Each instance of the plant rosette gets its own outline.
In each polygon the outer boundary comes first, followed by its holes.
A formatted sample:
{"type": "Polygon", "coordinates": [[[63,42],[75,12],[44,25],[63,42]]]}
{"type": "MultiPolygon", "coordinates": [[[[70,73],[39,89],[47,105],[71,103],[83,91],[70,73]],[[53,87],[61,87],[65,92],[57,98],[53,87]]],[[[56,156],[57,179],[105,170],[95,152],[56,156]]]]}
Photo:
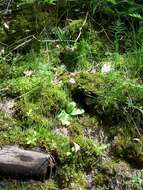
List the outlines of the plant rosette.
{"type": "Polygon", "coordinates": [[[70,121],[71,121],[73,117],[79,115],[84,114],[84,110],[83,109],[79,109],[76,107],[76,103],[75,102],[71,102],[67,105],[66,109],[61,111],[58,115],[58,119],[61,121],[62,125],[70,126],[68,125],[70,125],[70,121]]]}

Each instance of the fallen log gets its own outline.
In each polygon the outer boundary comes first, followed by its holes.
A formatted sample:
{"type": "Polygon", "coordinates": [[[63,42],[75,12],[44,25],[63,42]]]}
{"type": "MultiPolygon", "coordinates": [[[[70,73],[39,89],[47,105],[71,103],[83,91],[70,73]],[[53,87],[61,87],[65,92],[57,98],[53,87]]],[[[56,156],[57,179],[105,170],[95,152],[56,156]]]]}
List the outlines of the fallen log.
{"type": "Polygon", "coordinates": [[[0,176],[9,178],[18,179],[29,179],[40,180],[44,180],[50,176],[51,174],[52,169],[53,165],[51,162],[51,158],[50,155],[45,154],[45,153],[22,149],[15,146],[6,146],[1,149],[0,150],[0,176]]]}

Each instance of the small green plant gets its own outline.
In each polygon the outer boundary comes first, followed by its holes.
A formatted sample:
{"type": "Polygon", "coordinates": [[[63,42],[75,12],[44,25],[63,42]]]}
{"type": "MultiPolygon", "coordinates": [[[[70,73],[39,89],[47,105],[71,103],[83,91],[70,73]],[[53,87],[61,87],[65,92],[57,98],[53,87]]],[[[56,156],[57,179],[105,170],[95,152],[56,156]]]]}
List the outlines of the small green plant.
{"type": "Polygon", "coordinates": [[[30,133],[26,139],[27,142],[26,142],[29,146],[31,144],[32,145],[36,145],[37,137],[37,132],[32,130],[31,131],[31,135],[30,133]]]}
{"type": "Polygon", "coordinates": [[[84,110],[83,109],[79,109],[76,107],[76,103],[74,102],[72,102],[68,104],[65,110],[63,110],[58,114],[58,118],[61,122],[63,125],[70,125],[70,121],[72,118],[72,117],[83,114],[84,112],[84,110]]]}
{"type": "Polygon", "coordinates": [[[143,179],[139,176],[133,176],[131,179],[132,182],[136,185],[142,186],[143,184],[143,179]]]}

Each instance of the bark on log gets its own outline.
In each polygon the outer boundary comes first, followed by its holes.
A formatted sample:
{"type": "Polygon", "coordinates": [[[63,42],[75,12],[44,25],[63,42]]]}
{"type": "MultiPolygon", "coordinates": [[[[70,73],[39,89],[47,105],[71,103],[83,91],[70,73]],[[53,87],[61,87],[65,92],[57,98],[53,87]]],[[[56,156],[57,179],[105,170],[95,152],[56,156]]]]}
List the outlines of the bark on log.
{"type": "Polygon", "coordinates": [[[50,160],[50,156],[44,153],[27,150],[24,150],[14,146],[5,146],[7,147],[3,147],[0,151],[0,176],[13,178],[14,179],[28,179],[43,180],[47,178],[51,171],[50,160]]]}

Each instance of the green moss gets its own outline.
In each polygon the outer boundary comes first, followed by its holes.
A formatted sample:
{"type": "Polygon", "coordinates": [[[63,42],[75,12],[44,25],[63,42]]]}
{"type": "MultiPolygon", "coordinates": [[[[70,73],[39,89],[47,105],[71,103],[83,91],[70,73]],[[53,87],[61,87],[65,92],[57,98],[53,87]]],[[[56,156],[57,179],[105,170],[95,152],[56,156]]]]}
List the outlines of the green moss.
{"type": "Polygon", "coordinates": [[[71,136],[75,137],[80,135],[81,136],[85,135],[84,134],[84,127],[81,125],[77,123],[73,123],[68,127],[69,133],[70,131],[70,136],[71,136]]]}
{"type": "Polygon", "coordinates": [[[80,167],[87,171],[89,171],[94,168],[95,168],[99,157],[101,156],[107,147],[108,146],[96,143],[94,140],[81,136],[79,136],[75,138],[74,141],[76,143],[80,146],[80,150],[77,154],[76,157],[77,155],[77,165],[80,169],[80,167]]]}
{"type": "Polygon", "coordinates": [[[0,39],[1,39],[5,40],[7,36],[7,35],[3,27],[0,25],[0,39]]]}
{"type": "Polygon", "coordinates": [[[46,181],[44,184],[39,182],[34,184],[32,184],[31,189],[32,190],[44,190],[42,189],[47,190],[57,190],[58,188],[57,184],[56,183],[53,179],[49,179],[51,180],[46,181]]]}
{"type": "Polygon", "coordinates": [[[79,85],[79,88],[83,89],[86,92],[94,92],[98,94],[98,90],[100,93],[99,89],[103,86],[104,82],[102,77],[99,73],[95,74],[91,74],[91,73],[89,74],[84,72],[82,73],[76,77],[77,85],[79,85]]]}
{"type": "Polygon", "coordinates": [[[12,190],[10,189],[17,190],[28,190],[28,187],[25,185],[21,184],[17,184],[15,185],[8,185],[3,189],[6,190],[12,190]]]}
{"type": "Polygon", "coordinates": [[[0,79],[5,79],[5,80],[10,78],[10,67],[11,69],[10,65],[9,65],[4,62],[0,62],[0,69],[1,67],[0,72],[0,79]]]}
{"type": "MultiPolygon", "coordinates": [[[[105,169],[109,170],[114,170],[118,164],[118,161],[114,160],[109,160],[105,161],[102,165],[102,169],[105,170],[103,169],[107,170],[105,169]]],[[[113,173],[115,171],[111,172],[113,173]]]]}
{"type": "Polygon", "coordinates": [[[56,156],[57,156],[57,159],[59,159],[61,163],[66,161],[66,158],[68,161],[68,157],[67,152],[71,151],[70,150],[70,141],[68,138],[61,135],[55,133],[55,132],[48,128],[40,128],[35,126],[35,128],[24,129],[24,130],[19,127],[12,129],[10,129],[4,132],[1,131],[0,134],[0,144],[14,144],[32,147],[35,146],[39,146],[43,147],[43,146],[49,151],[56,156]]]}
{"type": "Polygon", "coordinates": [[[46,77],[46,76],[51,78],[53,77],[54,65],[58,63],[56,62],[59,62],[59,50],[53,45],[49,45],[49,51],[46,51],[42,50],[38,53],[27,53],[26,55],[22,55],[20,54],[14,55],[12,54],[9,58],[1,59],[0,62],[0,69],[1,67],[0,74],[0,79],[4,79],[5,81],[9,79],[15,79],[21,77],[27,77],[31,78],[31,76],[38,76],[46,77]],[[31,73],[28,77],[28,71],[32,72],[31,73]]]}
{"type": "Polygon", "coordinates": [[[24,43],[24,45],[20,46],[19,50],[22,50],[23,52],[27,52],[32,48],[36,50],[39,50],[41,43],[39,42],[39,38],[43,37],[44,38],[46,34],[50,35],[52,28],[56,25],[54,25],[56,21],[54,15],[53,11],[51,16],[51,11],[47,11],[47,8],[45,11],[45,8],[41,6],[38,6],[37,3],[29,3],[28,1],[28,4],[22,3],[16,8],[14,5],[13,10],[14,14],[13,15],[9,26],[9,30],[7,31],[8,35],[6,39],[3,40],[3,42],[10,45],[12,44],[12,49],[16,48],[18,45],[24,43]],[[33,34],[37,39],[33,38],[33,34]],[[43,32],[43,27],[45,28],[43,32]]]}
{"type": "Polygon", "coordinates": [[[98,170],[95,175],[94,179],[94,183],[97,188],[102,189],[109,190],[114,184],[116,188],[117,188],[119,183],[120,188],[131,188],[136,189],[134,185],[131,181],[131,176],[134,175],[133,169],[130,166],[130,165],[123,161],[119,160],[116,160],[115,158],[113,159],[106,159],[101,162],[103,163],[100,163],[98,170]]]}
{"type": "Polygon", "coordinates": [[[80,104],[84,107],[87,112],[97,114],[102,117],[103,121],[105,118],[107,121],[114,122],[119,123],[117,122],[124,121],[131,124],[132,126],[131,118],[134,118],[136,125],[139,126],[142,124],[141,117],[140,108],[142,100],[143,89],[141,85],[136,82],[138,81],[134,81],[127,79],[117,72],[112,72],[106,75],[107,74],[95,73],[96,74],[91,73],[87,73],[83,72],[85,73],[81,73],[75,77],[76,84],[72,85],[71,84],[71,89],[73,96],[74,99],[80,104]],[[127,110],[128,114],[127,115],[125,110],[127,110]],[[131,100],[133,102],[130,102],[130,98],[131,100]]]}
{"type": "Polygon", "coordinates": [[[76,20],[73,20],[70,22],[69,23],[66,27],[66,30],[71,33],[72,33],[72,35],[75,33],[79,32],[79,28],[81,27],[83,26],[83,29],[83,30],[87,30],[88,29],[88,25],[87,22],[84,26],[83,25],[84,20],[80,19],[76,20]]]}
{"type": "Polygon", "coordinates": [[[84,117],[80,118],[79,123],[81,123],[82,125],[82,122],[84,126],[87,127],[92,127],[96,125],[98,125],[98,121],[96,117],[97,116],[91,116],[87,114],[85,114],[84,117]]]}
{"type": "Polygon", "coordinates": [[[105,176],[103,174],[99,173],[100,174],[95,175],[94,179],[94,183],[95,187],[97,187],[98,190],[107,190],[105,183],[104,185],[105,180],[105,176]]]}
{"type": "Polygon", "coordinates": [[[117,155],[126,160],[130,163],[131,163],[132,166],[136,168],[143,168],[143,141],[142,137],[138,138],[134,138],[130,136],[118,135],[114,140],[112,144],[112,150],[114,150],[115,155],[117,155]]]}
{"type": "Polygon", "coordinates": [[[7,130],[12,129],[19,124],[18,123],[18,122],[13,118],[9,116],[5,116],[7,115],[1,112],[0,113],[0,130],[3,131],[7,130]]]}
{"type": "Polygon", "coordinates": [[[23,182],[15,181],[11,182],[13,181],[8,181],[5,183],[5,187],[2,189],[7,190],[12,190],[10,189],[17,190],[31,190],[29,189],[34,190],[57,190],[58,188],[56,182],[52,179],[50,179],[44,182],[45,183],[39,182],[34,181],[32,182],[23,182]]]}
{"type": "Polygon", "coordinates": [[[130,172],[131,174],[131,168],[129,164],[123,161],[114,159],[113,161],[113,159],[109,159],[109,160],[103,162],[100,167],[101,167],[101,169],[102,173],[106,175],[107,173],[109,176],[113,176],[117,174],[118,175],[122,175],[126,178],[129,174],[130,172]]]}
{"type": "Polygon", "coordinates": [[[4,84],[4,88],[6,88],[6,92],[7,96],[16,97],[17,101],[17,113],[15,117],[18,119],[18,118],[22,121],[23,125],[25,124],[26,126],[31,125],[36,122],[37,124],[46,125],[50,122],[52,117],[55,117],[58,112],[65,107],[68,101],[68,98],[65,92],[59,87],[54,84],[49,77],[42,77],[44,76],[38,77],[35,76],[31,77],[21,77],[8,81],[4,84]]]}
{"type": "Polygon", "coordinates": [[[3,145],[11,144],[24,145],[24,142],[26,142],[26,135],[24,131],[19,127],[18,126],[14,128],[13,128],[3,132],[2,130],[0,133],[0,144],[3,145]]]}
{"type": "Polygon", "coordinates": [[[70,44],[64,44],[64,48],[61,52],[60,57],[61,63],[65,65],[68,71],[72,72],[75,71],[87,71],[94,67],[96,65],[96,61],[98,61],[102,59],[100,58],[104,56],[103,50],[105,47],[105,45],[103,45],[104,41],[92,28],[90,24],[88,22],[83,25],[84,21],[81,19],[77,20],[73,20],[63,29],[59,35],[66,40],[67,38],[73,41],[77,38],[79,34],[80,34],[80,38],[78,39],[78,43],[70,44]],[[80,32],[81,27],[82,28],[82,32],[80,33],[80,32]]]}
{"type": "Polygon", "coordinates": [[[63,190],[70,189],[83,189],[83,190],[87,189],[87,185],[85,175],[83,172],[75,170],[74,167],[74,166],[68,167],[70,166],[66,165],[63,167],[58,169],[57,173],[57,177],[61,180],[59,181],[61,189],[65,189],[63,190]]]}

